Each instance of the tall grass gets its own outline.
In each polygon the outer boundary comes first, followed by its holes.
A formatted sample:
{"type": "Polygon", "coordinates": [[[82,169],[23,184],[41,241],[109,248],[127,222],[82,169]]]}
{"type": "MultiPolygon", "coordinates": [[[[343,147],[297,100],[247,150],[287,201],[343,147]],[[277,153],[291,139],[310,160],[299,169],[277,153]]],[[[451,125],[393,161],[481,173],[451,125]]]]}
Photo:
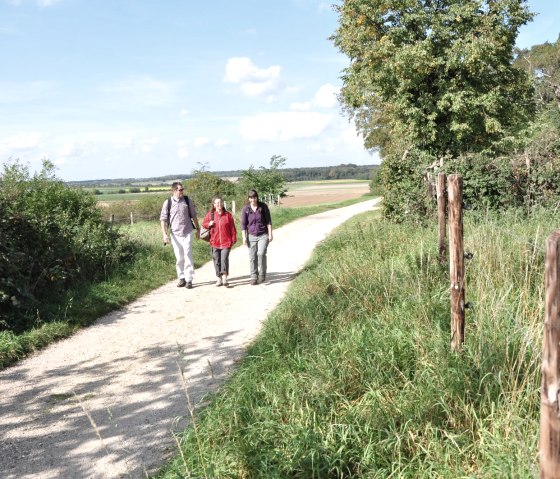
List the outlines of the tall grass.
{"type": "Polygon", "coordinates": [[[539,211],[529,218],[512,212],[498,217],[466,215],[465,246],[476,255],[467,265],[466,297],[475,306],[466,313],[466,341],[462,354],[451,353],[448,268],[438,265],[436,228],[387,224],[368,213],[352,220],[319,246],[310,263],[290,287],[287,297],[268,318],[261,333],[234,374],[205,410],[197,412],[197,429],[187,428],[181,441],[182,453],[156,477],[165,479],[182,477],[231,478],[521,478],[537,476],[541,327],[543,315],[544,238],[558,226],[555,216],[539,211]]]}

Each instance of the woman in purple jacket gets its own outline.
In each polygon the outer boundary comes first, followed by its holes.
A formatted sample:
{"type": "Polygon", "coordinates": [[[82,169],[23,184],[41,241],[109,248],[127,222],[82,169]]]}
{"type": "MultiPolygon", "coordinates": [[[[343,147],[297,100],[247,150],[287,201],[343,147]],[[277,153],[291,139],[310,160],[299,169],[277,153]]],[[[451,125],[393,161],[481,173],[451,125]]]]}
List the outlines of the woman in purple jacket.
{"type": "Polygon", "coordinates": [[[249,246],[250,269],[251,285],[256,285],[262,283],[266,280],[267,264],[267,256],[266,258],[268,244],[273,240],[271,216],[268,206],[263,202],[259,201],[258,193],[253,189],[248,191],[248,202],[243,208],[241,214],[241,225],[243,244],[249,246]]]}

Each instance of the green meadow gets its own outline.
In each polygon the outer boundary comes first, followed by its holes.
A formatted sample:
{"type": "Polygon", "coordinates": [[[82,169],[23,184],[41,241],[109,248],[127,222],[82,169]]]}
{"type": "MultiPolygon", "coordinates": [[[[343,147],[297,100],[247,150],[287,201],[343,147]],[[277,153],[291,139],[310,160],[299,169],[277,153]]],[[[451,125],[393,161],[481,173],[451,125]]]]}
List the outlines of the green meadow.
{"type": "Polygon", "coordinates": [[[466,269],[466,297],[474,306],[467,311],[465,344],[462,353],[450,352],[450,311],[448,269],[437,262],[437,224],[425,227],[384,223],[374,211],[350,220],[319,246],[301,275],[293,282],[285,299],[269,316],[259,336],[227,384],[209,399],[209,406],[191,412],[191,426],[177,436],[176,458],[157,475],[157,479],[203,478],[525,478],[538,476],[540,373],[544,290],[543,279],[545,237],[559,225],[555,213],[540,211],[529,216],[513,212],[496,215],[469,213],[465,219],[465,248],[475,254],[466,269]]]}

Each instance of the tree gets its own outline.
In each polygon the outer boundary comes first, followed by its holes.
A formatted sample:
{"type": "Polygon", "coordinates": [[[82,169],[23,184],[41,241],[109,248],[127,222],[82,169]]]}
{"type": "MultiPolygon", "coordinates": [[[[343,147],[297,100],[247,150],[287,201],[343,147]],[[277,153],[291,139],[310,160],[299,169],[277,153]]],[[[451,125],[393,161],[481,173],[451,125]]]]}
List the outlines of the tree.
{"type": "Polygon", "coordinates": [[[254,189],[258,192],[260,197],[271,195],[275,197],[279,195],[283,196],[286,191],[285,186],[286,180],[280,169],[287,161],[285,157],[278,155],[273,155],[270,160],[269,168],[261,167],[257,170],[251,165],[249,169],[242,171],[242,176],[240,182],[240,186],[245,192],[250,189],[254,189]]]}
{"type": "Polygon", "coordinates": [[[344,70],[340,99],[347,114],[356,121],[357,128],[364,135],[366,148],[380,148],[382,153],[396,153],[417,149],[434,157],[456,157],[465,152],[500,151],[507,147],[505,139],[523,127],[533,114],[532,84],[528,75],[513,65],[513,52],[518,29],[532,18],[523,0],[346,0],[336,8],[339,14],[339,26],[332,39],[339,50],[350,58],[350,66],[344,70]]]}
{"type": "Polygon", "coordinates": [[[555,109],[560,109],[560,35],[556,42],[536,45],[528,49],[520,50],[517,55],[516,62],[517,66],[527,71],[535,79],[536,87],[537,99],[541,108],[547,108],[551,103],[555,109]]]}
{"type": "Polygon", "coordinates": [[[205,165],[199,170],[194,170],[193,175],[186,183],[186,189],[188,194],[193,200],[197,206],[198,213],[210,209],[213,196],[221,196],[225,201],[235,197],[235,185],[231,182],[223,179],[211,173],[205,171],[205,165]]]}

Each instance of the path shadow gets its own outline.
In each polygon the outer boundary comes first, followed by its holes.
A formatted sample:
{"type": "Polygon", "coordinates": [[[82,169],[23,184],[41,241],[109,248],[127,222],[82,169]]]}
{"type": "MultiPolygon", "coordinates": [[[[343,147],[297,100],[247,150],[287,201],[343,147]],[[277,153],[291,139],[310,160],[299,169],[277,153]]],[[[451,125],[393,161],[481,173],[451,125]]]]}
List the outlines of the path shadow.
{"type": "MultiPolygon", "coordinates": [[[[69,478],[101,477],[94,465],[105,460],[109,465],[124,462],[130,464],[129,477],[145,477],[144,471],[153,471],[167,458],[171,457],[176,451],[169,447],[171,430],[182,431],[190,419],[188,403],[201,406],[207,393],[214,391],[225,379],[233,363],[243,355],[243,348],[233,338],[238,331],[232,330],[219,335],[203,338],[211,346],[202,348],[188,341],[178,345],[155,345],[139,350],[136,358],[122,357],[99,363],[97,358],[62,367],[54,367],[30,386],[13,395],[9,401],[0,399],[0,478],[5,479],[31,477],[40,474],[46,477],[69,478]],[[136,374],[123,384],[119,397],[98,399],[103,397],[103,390],[108,384],[127,373],[127,367],[140,361],[147,365],[141,374],[136,374]],[[68,389],[52,388],[63,377],[91,378],[68,389]],[[143,444],[141,449],[125,449],[121,443],[124,434],[131,444],[143,444]],[[161,428],[161,420],[168,423],[165,428],[161,428]]],[[[2,377],[2,383],[32,377],[32,371],[24,367],[10,369],[2,377]]],[[[102,477],[117,477],[121,474],[109,474],[102,477]]]]}

